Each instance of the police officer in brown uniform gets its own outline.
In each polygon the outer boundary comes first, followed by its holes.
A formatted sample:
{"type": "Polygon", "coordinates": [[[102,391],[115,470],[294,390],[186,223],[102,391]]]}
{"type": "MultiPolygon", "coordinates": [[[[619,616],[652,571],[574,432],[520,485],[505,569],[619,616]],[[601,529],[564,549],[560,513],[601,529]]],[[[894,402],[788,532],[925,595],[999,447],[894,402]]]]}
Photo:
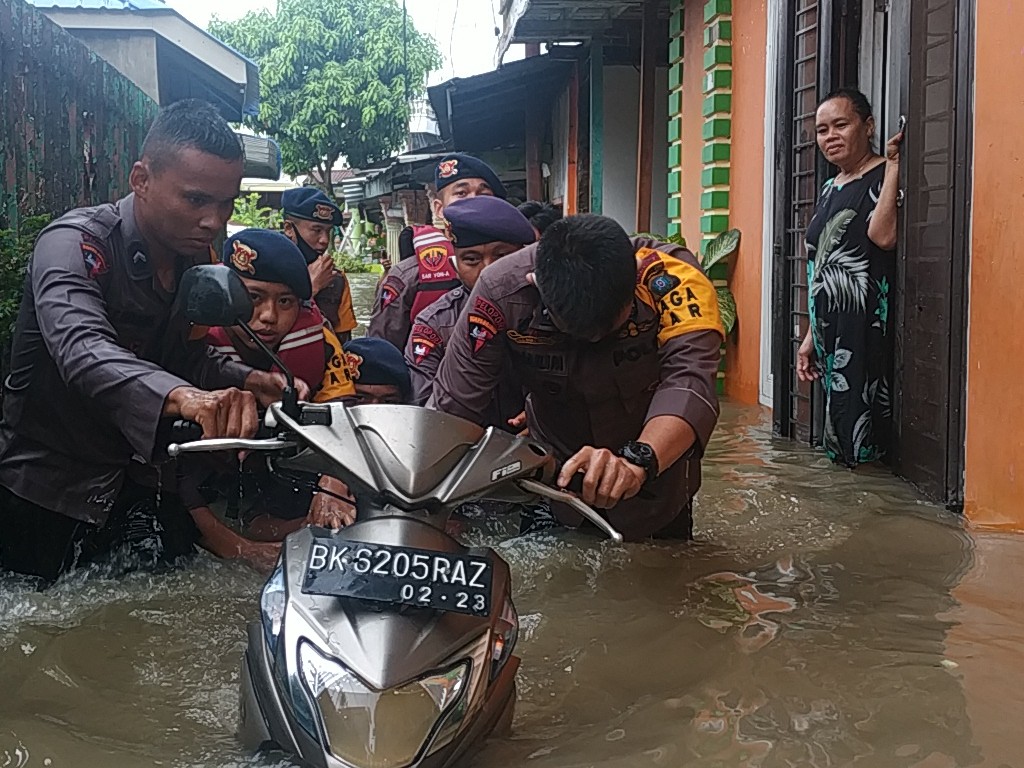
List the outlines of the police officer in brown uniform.
{"type": "MultiPolygon", "coordinates": [[[[39,237],[30,264],[13,343],[11,374],[4,383],[3,414],[0,424],[0,568],[53,579],[76,564],[101,557],[126,544],[144,542],[152,555],[170,558],[189,551],[200,536],[181,504],[169,493],[134,482],[129,467],[154,462],[164,447],[158,429],[165,419],[183,418],[200,424],[206,437],[251,436],[257,427],[256,399],[265,404],[280,399],[284,377],[235,364],[206,347],[205,328],[190,328],[175,290],[185,268],[209,261],[210,246],[226,224],[242,179],[243,150],[237,137],[216,110],[205,102],[187,101],[169,106],[155,120],[129,178],[133,193],[115,204],[75,210],[51,224],[39,237]]],[[[243,540],[232,532],[223,555],[237,554],[243,540]]]]}
{"type": "MultiPolygon", "coordinates": [[[[367,335],[386,339],[399,349],[404,349],[415,317],[425,308],[461,284],[451,259],[452,247],[445,234],[435,227],[418,225],[410,228],[415,258],[405,258],[391,268],[377,293],[367,335]]],[[[441,220],[445,207],[457,200],[487,195],[505,199],[507,192],[491,167],[478,159],[465,154],[451,154],[442,158],[435,169],[435,186],[437,195],[433,202],[435,219],[441,220]]]]}
{"type": "Polygon", "coordinates": [[[310,187],[286,190],[282,195],[283,233],[298,246],[308,266],[316,305],[342,343],[350,339],[352,332],[357,326],[352,300],[350,283],[345,274],[336,268],[331,257],[327,252],[333,228],[342,225],[342,214],[340,209],[323,191],[310,187]]]}
{"type": "MultiPolygon", "coordinates": [[[[429,406],[472,420],[479,420],[507,362],[521,375],[527,396],[526,413],[531,435],[552,445],[564,464],[557,483],[568,488],[576,473],[582,473],[582,499],[606,512],[610,521],[632,540],[654,535],[689,538],[692,530],[691,502],[700,485],[700,459],[719,416],[714,384],[723,334],[715,290],[692,254],[684,249],[643,238],[630,238],[617,223],[606,217],[583,214],[552,223],[538,243],[500,260],[482,274],[469,298],[436,377],[429,406]]],[[[554,509],[564,525],[579,525],[580,518],[563,508],[554,509]]]]}
{"type": "MultiPolygon", "coordinates": [[[[454,249],[454,264],[462,284],[417,314],[405,351],[405,358],[411,372],[414,404],[425,405],[430,396],[434,378],[444,354],[446,345],[470,294],[483,270],[497,260],[535,241],[534,231],[526,217],[507,201],[489,195],[454,201],[443,213],[454,249]]],[[[521,411],[522,398],[518,397],[510,417],[521,411]]]]}

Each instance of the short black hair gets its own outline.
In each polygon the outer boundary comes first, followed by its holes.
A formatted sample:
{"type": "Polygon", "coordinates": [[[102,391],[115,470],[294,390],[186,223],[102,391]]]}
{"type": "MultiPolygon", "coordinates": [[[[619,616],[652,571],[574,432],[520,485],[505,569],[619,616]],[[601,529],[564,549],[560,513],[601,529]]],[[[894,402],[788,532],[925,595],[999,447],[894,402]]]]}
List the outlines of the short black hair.
{"type": "Polygon", "coordinates": [[[635,249],[625,230],[610,217],[586,214],[566,217],[552,223],[543,234],[537,248],[535,274],[542,299],[562,330],[579,338],[589,338],[597,334],[610,332],[618,316],[633,299],[636,279],[635,249]]]}
{"type": "Polygon", "coordinates": [[[176,102],[162,109],[153,123],[143,143],[142,156],[149,160],[151,169],[158,171],[173,161],[181,150],[189,148],[229,161],[244,159],[244,150],[240,139],[213,105],[198,99],[188,99],[176,102]]]}
{"type": "Polygon", "coordinates": [[[561,208],[550,203],[545,203],[538,201],[529,200],[520,204],[517,208],[542,235],[550,225],[556,221],[561,219],[563,215],[561,208]]]}
{"type": "Polygon", "coordinates": [[[843,87],[832,91],[819,103],[819,107],[826,102],[838,99],[846,99],[850,101],[856,114],[865,122],[869,119],[873,117],[873,111],[869,101],[865,94],[855,88],[849,87],[843,87]]]}

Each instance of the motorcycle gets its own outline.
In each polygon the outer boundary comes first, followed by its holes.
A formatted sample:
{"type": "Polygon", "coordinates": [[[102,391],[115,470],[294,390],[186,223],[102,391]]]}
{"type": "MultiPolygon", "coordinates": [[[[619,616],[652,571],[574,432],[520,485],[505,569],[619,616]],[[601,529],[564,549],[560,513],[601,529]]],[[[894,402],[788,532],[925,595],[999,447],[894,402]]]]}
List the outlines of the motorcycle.
{"type": "MultiPolygon", "coordinates": [[[[523,503],[541,497],[568,504],[617,542],[623,539],[601,516],[574,496],[551,487],[558,465],[550,450],[536,441],[415,406],[298,403],[289,372],[277,361],[290,380],[281,403],[270,406],[263,425],[270,438],[199,440],[169,446],[169,455],[215,450],[264,451],[272,472],[332,475],[346,483],[356,500],[357,523],[337,531],[308,527],[286,537],[277,566],[260,595],[260,620],[250,623],[241,672],[240,740],[253,751],[279,750],[315,768],[439,768],[454,765],[492,733],[510,727],[516,698],[518,616],[513,603],[509,566],[491,547],[465,547],[444,531],[451,513],[464,502],[485,498],[523,503]]],[[[201,265],[188,271],[182,285],[188,319],[206,325],[237,325],[258,341],[245,324],[253,310],[240,280],[228,269],[201,265]]]]}

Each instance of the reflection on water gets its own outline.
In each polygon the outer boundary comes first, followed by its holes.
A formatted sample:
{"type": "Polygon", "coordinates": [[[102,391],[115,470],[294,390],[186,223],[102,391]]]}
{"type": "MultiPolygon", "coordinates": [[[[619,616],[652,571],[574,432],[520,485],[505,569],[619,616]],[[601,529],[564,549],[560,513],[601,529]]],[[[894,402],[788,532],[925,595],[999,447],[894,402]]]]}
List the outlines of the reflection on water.
{"type": "MultiPolygon", "coordinates": [[[[668,766],[732,767],[847,766],[943,768],[981,764],[963,674],[946,652],[952,634],[962,655],[985,658],[994,650],[1024,647],[1024,617],[1012,579],[981,589],[971,540],[952,519],[882,472],[835,470],[816,453],[773,442],[764,416],[756,410],[727,407],[705,465],[705,482],[696,513],[698,543],[615,545],[572,535],[540,534],[512,541],[497,534],[507,523],[489,523],[470,535],[494,543],[512,567],[521,617],[519,699],[513,736],[491,742],[473,764],[485,768],[528,765],[538,768],[668,766]],[[969,569],[971,594],[984,594],[986,631],[964,632],[955,621],[970,612],[951,593],[969,569]]],[[[203,556],[186,568],[163,576],[135,575],[119,580],[74,575],[46,593],[34,593],[10,576],[0,581],[0,768],[11,766],[273,766],[274,762],[245,755],[234,740],[239,670],[246,622],[255,618],[260,578],[244,567],[220,563],[203,556]]],[[[1006,668],[989,668],[988,709],[1024,714],[1019,677],[1019,653],[990,656],[1006,668]]],[[[365,326],[375,277],[355,275],[356,315],[365,326]]],[[[1006,538],[999,549],[1024,561],[1024,540],[1006,538]]]]}
{"type": "MultiPolygon", "coordinates": [[[[520,695],[513,736],[490,743],[474,765],[596,766],[967,766],[979,762],[959,677],[943,651],[955,603],[950,592],[973,562],[971,542],[954,519],[919,501],[907,487],[887,477],[832,469],[811,452],[773,444],[763,417],[754,411],[728,407],[706,463],[706,479],[696,515],[699,542],[691,544],[639,544],[622,547],[572,535],[541,534],[503,542],[483,531],[512,565],[522,617],[520,695]]],[[[8,577],[0,598],[0,766],[272,765],[243,754],[233,738],[245,622],[254,618],[260,579],[245,568],[202,558],[189,567],[164,576],[135,575],[119,580],[74,576],[47,593],[34,593],[8,577]]],[[[1016,641],[1023,635],[1019,613],[1012,618],[1016,641]]],[[[972,650],[984,654],[983,637],[972,650]]]]}

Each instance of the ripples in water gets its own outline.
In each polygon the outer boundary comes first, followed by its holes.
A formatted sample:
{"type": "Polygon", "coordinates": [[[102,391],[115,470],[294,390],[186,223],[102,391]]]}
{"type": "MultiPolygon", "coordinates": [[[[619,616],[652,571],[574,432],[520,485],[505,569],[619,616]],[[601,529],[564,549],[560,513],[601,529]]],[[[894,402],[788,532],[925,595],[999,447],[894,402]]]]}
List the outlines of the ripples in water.
{"type": "MultiPolygon", "coordinates": [[[[510,541],[514,520],[489,521],[469,536],[494,545],[512,568],[521,618],[519,700],[513,736],[487,744],[474,766],[761,766],[967,766],[978,762],[961,683],[944,650],[956,604],[950,592],[973,563],[972,544],[956,518],[920,501],[909,488],[880,471],[835,470],[815,452],[775,443],[760,412],[728,406],[705,463],[705,481],[695,514],[698,542],[617,545],[574,534],[540,533],[510,541]]],[[[245,756],[235,741],[238,675],[247,622],[255,617],[260,578],[247,568],[200,557],[183,569],[160,575],[136,574],[118,579],[76,573],[43,594],[12,578],[0,582],[0,766],[276,766],[274,759],[245,756]]],[[[1022,638],[1020,616],[1007,619],[1009,637],[1022,638]]]]}

